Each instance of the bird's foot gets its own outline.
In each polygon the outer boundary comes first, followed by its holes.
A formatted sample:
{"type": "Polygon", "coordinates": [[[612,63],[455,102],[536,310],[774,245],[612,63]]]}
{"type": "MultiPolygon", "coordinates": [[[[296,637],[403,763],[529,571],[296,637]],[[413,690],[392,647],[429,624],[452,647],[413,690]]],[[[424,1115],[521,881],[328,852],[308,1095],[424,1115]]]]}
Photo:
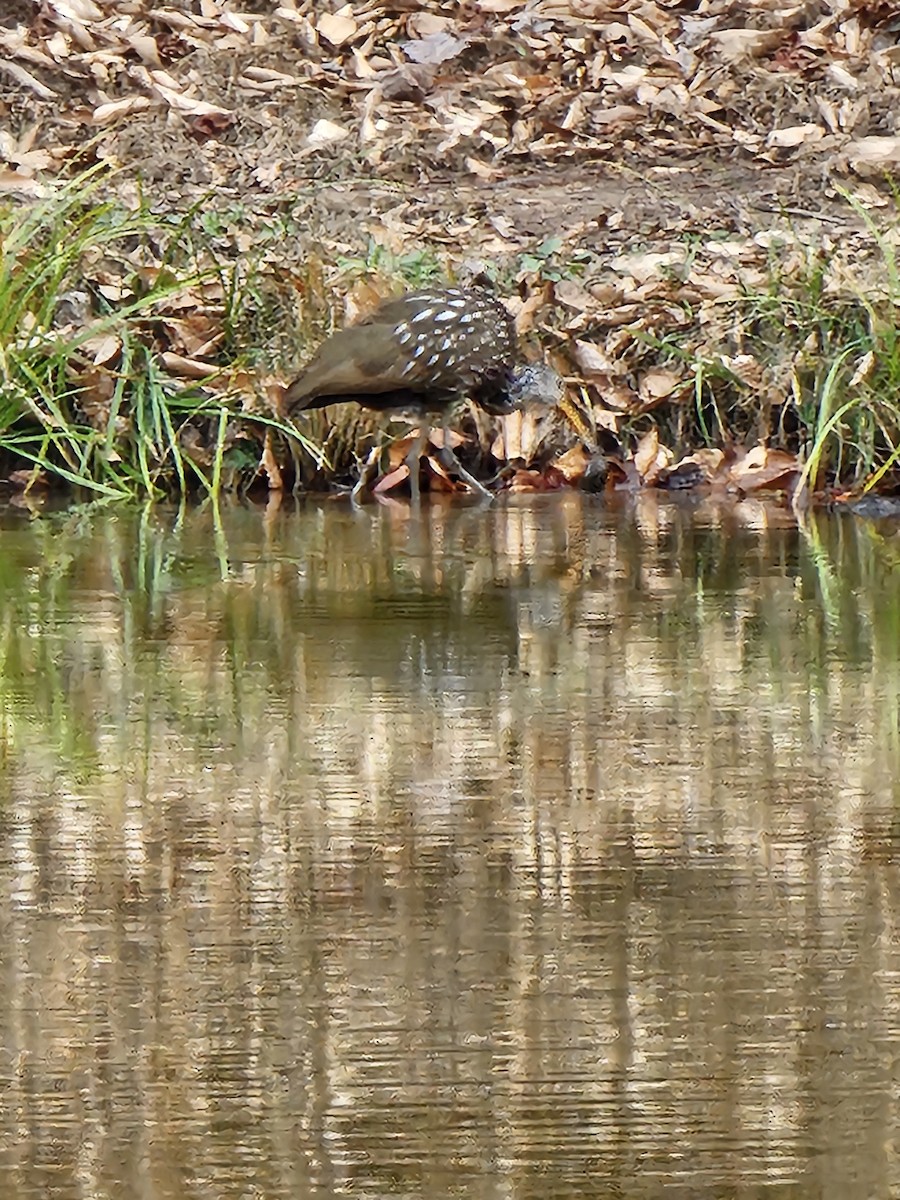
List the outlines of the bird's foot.
{"type": "Polygon", "coordinates": [[[447,442],[437,450],[437,455],[442,464],[450,471],[455,473],[461,481],[467,485],[471,491],[483,499],[493,500],[493,495],[484,485],[462,466],[449,444],[447,442]]]}

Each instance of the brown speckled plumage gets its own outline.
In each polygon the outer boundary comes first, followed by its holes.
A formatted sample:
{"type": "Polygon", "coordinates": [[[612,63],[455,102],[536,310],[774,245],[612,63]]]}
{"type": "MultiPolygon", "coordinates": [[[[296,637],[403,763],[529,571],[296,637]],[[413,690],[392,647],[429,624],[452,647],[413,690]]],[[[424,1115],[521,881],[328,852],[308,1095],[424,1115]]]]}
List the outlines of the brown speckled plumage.
{"type": "Polygon", "coordinates": [[[501,403],[517,356],[514,323],[502,302],[485,289],[422,289],[385,302],[366,318],[328,338],[286,394],[286,406],[291,413],[352,399],[373,409],[412,408],[440,413],[457,400],[469,397],[489,407],[493,399],[501,403]]]}
{"type": "MultiPolygon", "coordinates": [[[[418,415],[441,414],[446,432],[450,414],[457,403],[469,398],[490,414],[507,414],[533,401],[553,406],[562,396],[562,381],[549,367],[517,363],[515,326],[503,302],[484,288],[421,289],[383,303],[366,318],[328,337],[285,394],[285,408],[289,414],[351,401],[377,411],[403,411],[418,415]]],[[[445,436],[437,453],[441,460],[473,489],[487,496],[489,492],[460,465],[445,436]]],[[[422,431],[407,458],[413,497],[417,499],[419,462],[427,431],[422,431]]],[[[357,497],[365,481],[362,475],[353,493],[357,497]]]]}

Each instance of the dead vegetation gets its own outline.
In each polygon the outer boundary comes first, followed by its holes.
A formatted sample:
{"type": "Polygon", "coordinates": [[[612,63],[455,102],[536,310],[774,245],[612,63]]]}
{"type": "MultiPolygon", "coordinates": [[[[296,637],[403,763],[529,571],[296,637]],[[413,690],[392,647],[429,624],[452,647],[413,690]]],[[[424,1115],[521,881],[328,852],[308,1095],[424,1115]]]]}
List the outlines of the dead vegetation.
{"type": "MultiPolygon", "coordinates": [[[[0,184],[14,212],[53,202],[65,179],[91,162],[111,167],[105,187],[125,211],[154,217],[162,232],[100,256],[86,248],[61,285],[60,301],[82,288],[86,305],[46,318],[80,343],[80,359],[62,369],[66,395],[31,396],[6,431],[38,420],[44,440],[35,459],[43,471],[59,463],[58,422],[123,458],[116,436],[139,432],[132,388],[121,385],[127,333],[113,319],[136,298],[136,280],[164,281],[167,297],[142,315],[138,340],[160,376],[154,450],[136,476],[164,490],[200,474],[207,483],[320,484],[351,472],[360,437],[373,432],[353,411],[303,427],[324,453],[295,456],[274,415],[281,382],[317,337],[363,310],[388,288],[487,267],[508,297],[531,352],[547,354],[570,380],[570,428],[466,427],[474,457],[513,465],[505,476],[513,488],[569,486],[584,475],[612,486],[822,487],[825,483],[893,487],[898,443],[894,200],[887,180],[900,155],[900,37],[889,5],[709,3],[700,14],[672,4],[481,0],[450,4],[232,4],[217,0],[155,6],[142,0],[43,0],[7,5],[0,20],[0,184]],[[191,278],[173,276],[175,229],[189,232],[191,278]]],[[[65,466],[78,479],[82,459],[65,466]]]]}
{"type": "MultiPolygon", "coordinates": [[[[739,10],[725,0],[713,0],[698,13],[650,0],[545,0],[470,0],[464,5],[432,3],[294,3],[240,6],[221,0],[154,5],[143,0],[45,0],[14,5],[0,34],[4,74],[18,94],[48,105],[24,136],[6,138],[7,185],[65,161],[86,137],[97,133],[97,153],[121,160],[137,134],[165,127],[193,138],[196,153],[168,170],[202,170],[211,186],[280,192],[319,173],[335,174],[352,158],[374,171],[421,179],[433,166],[489,179],[524,162],[633,161],[671,164],[711,151],[734,151],[763,167],[816,158],[825,169],[879,173],[899,160],[897,54],[895,11],[889,4],[754,4],[739,10]]],[[[151,161],[163,147],[144,145],[151,161]]]]}

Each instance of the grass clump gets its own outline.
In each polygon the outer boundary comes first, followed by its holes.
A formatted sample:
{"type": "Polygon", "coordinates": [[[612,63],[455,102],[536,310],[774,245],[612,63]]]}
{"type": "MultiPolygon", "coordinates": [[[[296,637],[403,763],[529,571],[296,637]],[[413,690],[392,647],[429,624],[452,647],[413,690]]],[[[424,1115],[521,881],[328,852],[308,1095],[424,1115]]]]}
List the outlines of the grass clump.
{"type": "Polygon", "coordinates": [[[650,424],[658,426],[661,439],[682,449],[762,443],[797,454],[804,486],[846,486],[866,490],[900,483],[900,285],[895,246],[898,229],[879,230],[862,212],[864,228],[846,245],[773,244],[764,270],[731,297],[701,312],[684,306],[675,329],[637,329],[633,338],[630,367],[634,371],[669,367],[685,381],[674,402],[634,416],[625,426],[638,435],[650,424]]]}
{"type": "Polygon", "coordinates": [[[811,254],[806,270],[790,278],[778,272],[766,294],[748,297],[746,322],[754,351],[770,375],[783,380],[785,395],[768,408],[768,433],[799,453],[803,463],[802,481],[810,486],[839,483],[871,489],[893,472],[900,452],[900,342],[897,328],[900,315],[900,289],[892,240],[869,224],[871,239],[865,251],[853,263],[841,252],[811,254]]]}
{"type": "Polygon", "coordinates": [[[0,463],[9,477],[29,465],[32,479],[54,480],[110,498],[151,497],[176,492],[217,493],[228,478],[259,461],[255,440],[262,440],[261,426],[279,424],[265,415],[234,421],[222,379],[207,387],[218,374],[217,353],[231,309],[240,302],[229,271],[198,244],[193,212],[171,221],[155,216],[141,197],[131,208],[103,196],[109,172],[96,167],[57,187],[35,203],[0,206],[0,463]],[[168,355],[191,360],[192,372],[171,372],[165,364],[168,355]]]}

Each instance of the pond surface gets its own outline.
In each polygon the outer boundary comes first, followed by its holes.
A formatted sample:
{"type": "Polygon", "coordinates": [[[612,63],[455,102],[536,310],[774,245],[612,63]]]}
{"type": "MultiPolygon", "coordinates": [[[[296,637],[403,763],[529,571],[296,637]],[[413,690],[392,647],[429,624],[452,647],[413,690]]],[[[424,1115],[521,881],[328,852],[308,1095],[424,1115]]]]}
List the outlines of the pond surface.
{"type": "Polygon", "coordinates": [[[613,511],[595,499],[555,495],[488,506],[375,507],[355,515],[342,501],[178,513],[8,514],[0,519],[0,1188],[4,1200],[299,1200],[332,1197],[868,1199],[900,1196],[900,538],[890,528],[822,515],[801,532],[778,508],[679,506],[649,497],[613,511]]]}

